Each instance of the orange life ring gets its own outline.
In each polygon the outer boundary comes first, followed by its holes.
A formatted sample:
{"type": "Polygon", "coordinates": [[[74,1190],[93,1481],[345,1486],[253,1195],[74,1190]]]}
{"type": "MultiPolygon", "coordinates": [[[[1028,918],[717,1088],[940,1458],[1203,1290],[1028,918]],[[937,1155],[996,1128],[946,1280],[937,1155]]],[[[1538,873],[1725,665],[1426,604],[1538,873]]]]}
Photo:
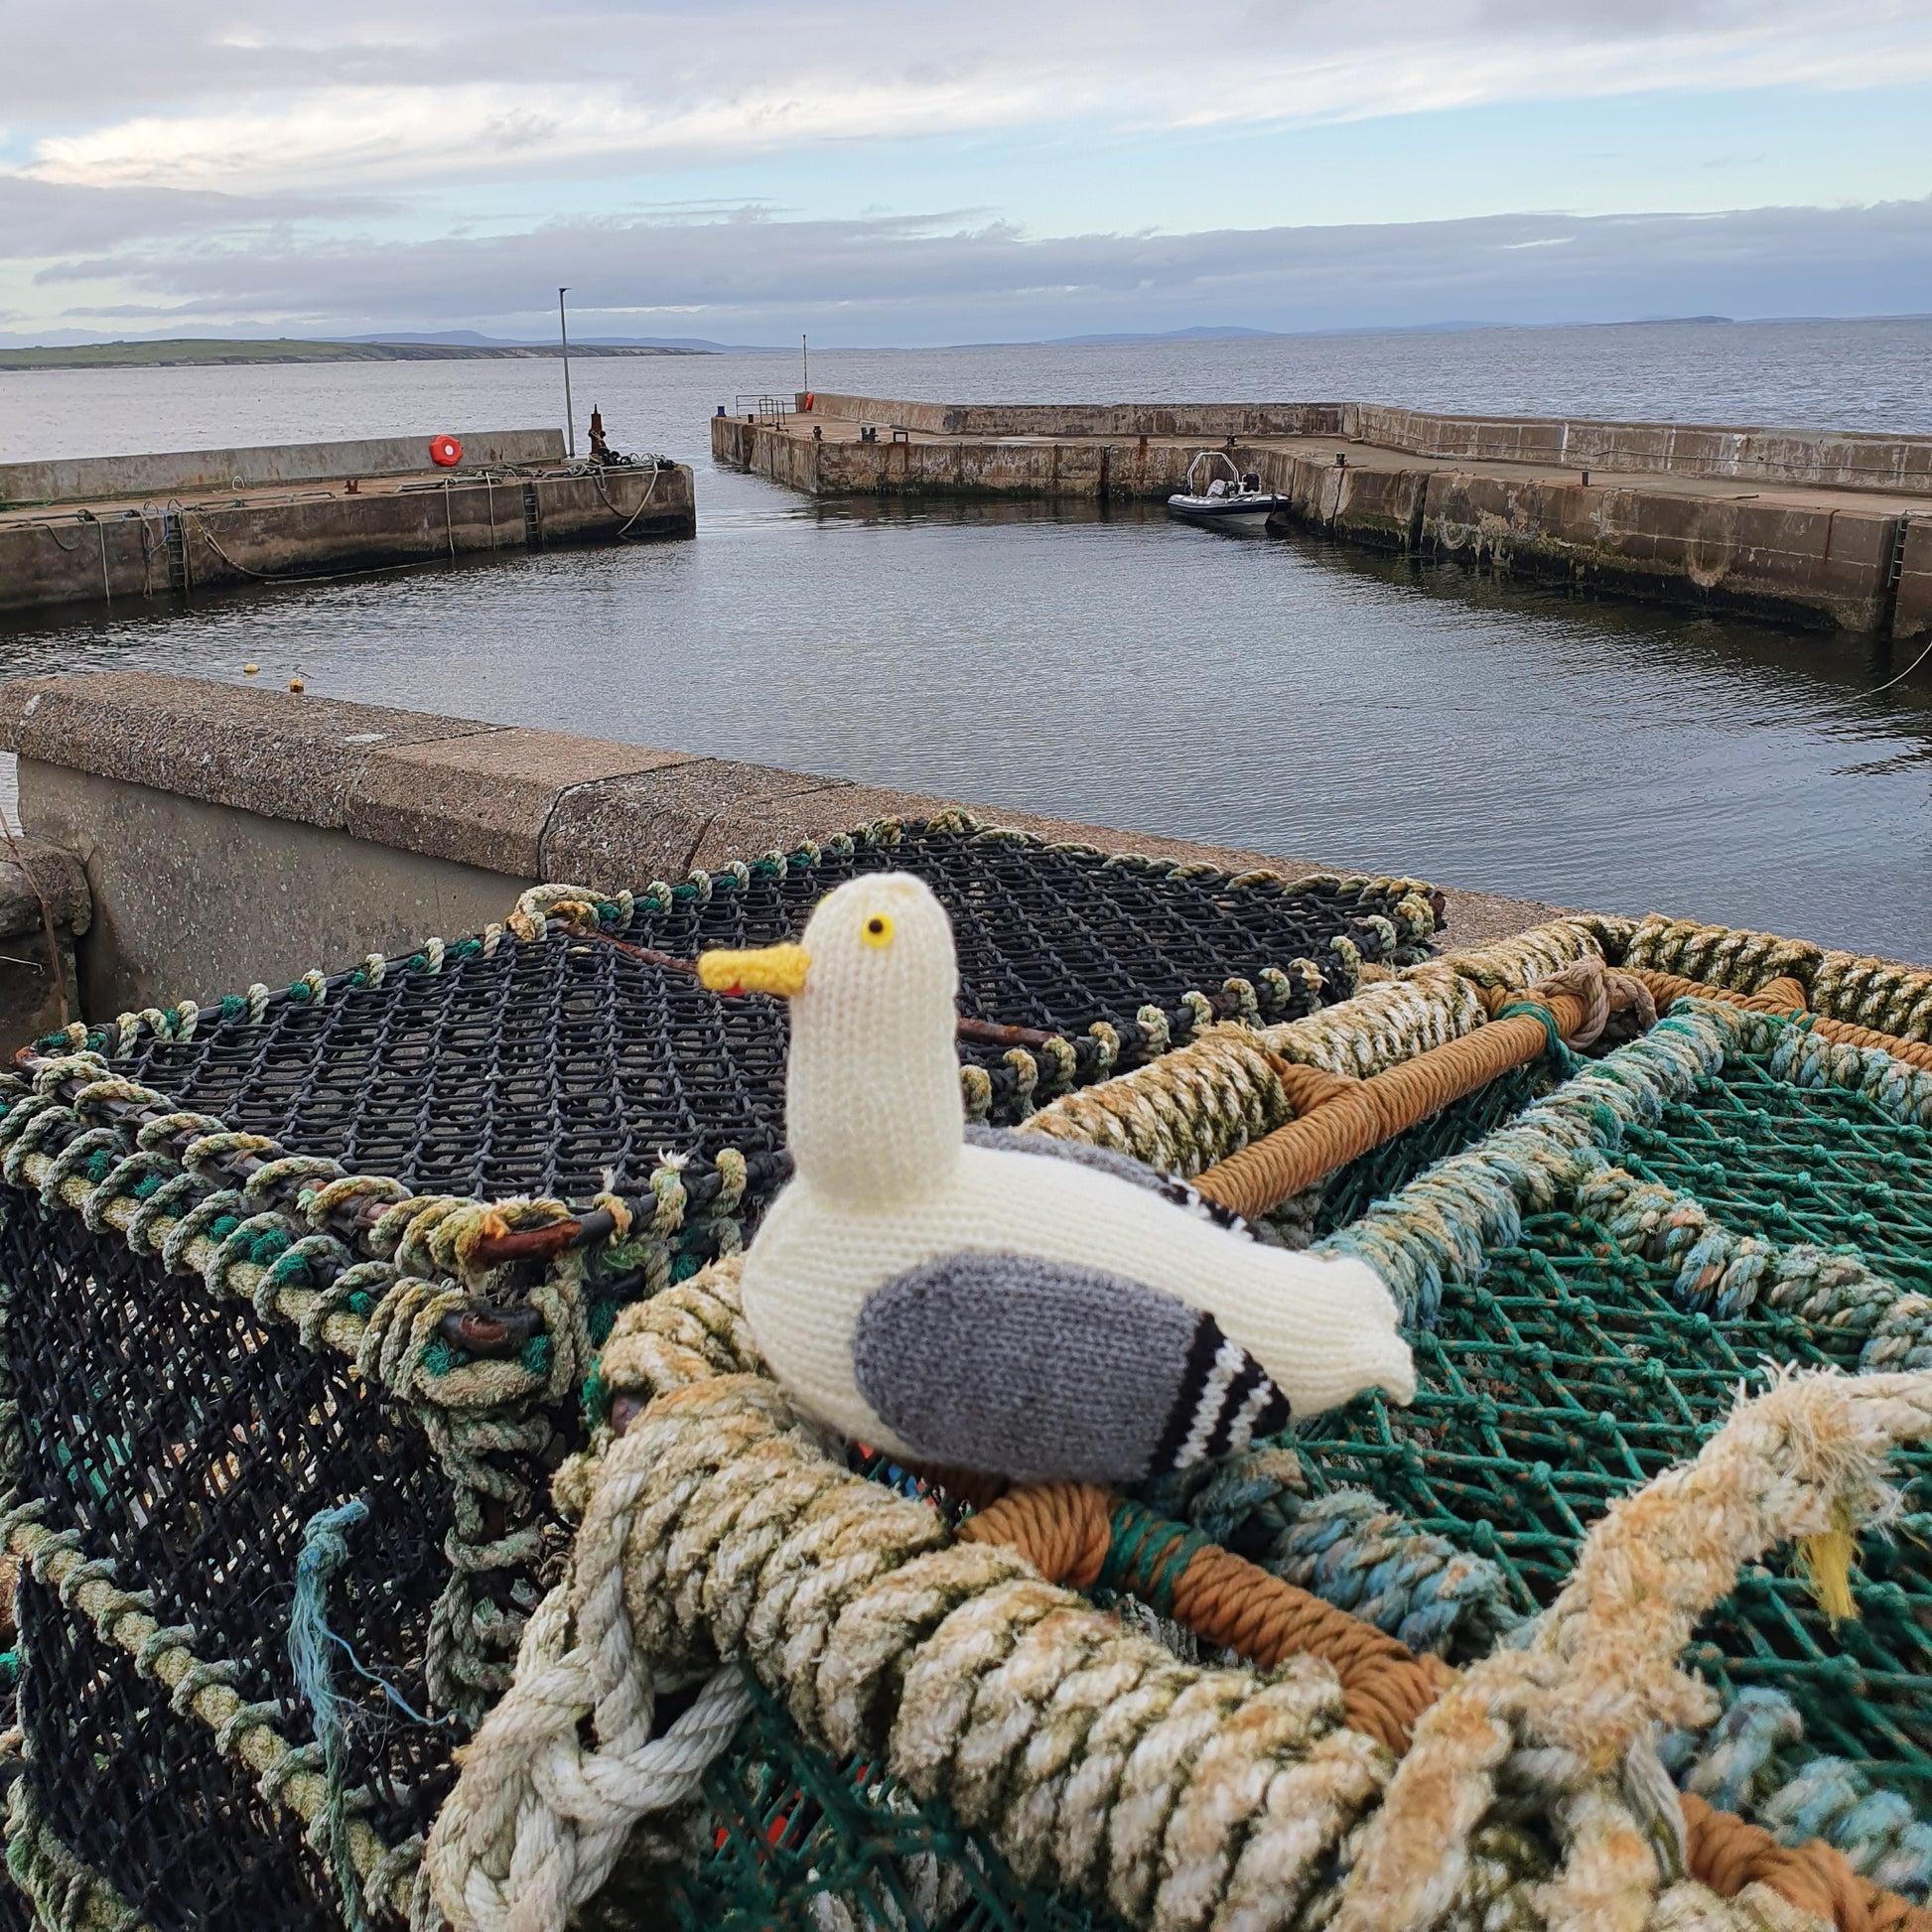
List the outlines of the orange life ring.
{"type": "Polygon", "coordinates": [[[444,434],[433,437],[430,441],[429,452],[432,462],[439,467],[449,468],[458,466],[463,460],[463,446],[455,436],[444,434]]]}
{"type": "Polygon", "coordinates": [[[801,411],[805,413],[811,413],[815,406],[815,392],[805,391],[802,395],[800,406],[801,411]]]}

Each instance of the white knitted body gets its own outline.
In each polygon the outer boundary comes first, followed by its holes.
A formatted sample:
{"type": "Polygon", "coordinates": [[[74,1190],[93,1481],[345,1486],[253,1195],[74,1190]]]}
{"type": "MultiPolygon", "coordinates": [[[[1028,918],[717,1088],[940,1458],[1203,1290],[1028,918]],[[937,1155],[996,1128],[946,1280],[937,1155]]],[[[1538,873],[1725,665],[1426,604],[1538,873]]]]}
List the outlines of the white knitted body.
{"type": "Polygon", "coordinates": [[[947,1175],[926,1194],[867,1208],[826,1198],[807,1181],[796,1181],[777,1199],[745,1262],[744,1312],[782,1385],[807,1409],[848,1436],[911,1456],[866,1404],[854,1380],[851,1341],[860,1307],[874,1290],[902,1271],[947,1253],[1017,1253],[1108,1271],[1162,1290],[1213,1314],[1226,1335],[1254,1355],[1301,1417],[1331,1407],[1374,1385],[1405,1403],[1414,1395],[1414,1370],[1387,1288],[1368,1266],[1351,1259],[1317,1259],[1262,1245],[1112,1175],[1067,1162],[990,1148],[961,1147],[947,1175]]]}
{"type": "Polygon", "coordinates": [[[797,1172],[753,1243],[742,1278],[746,1315],[774,1374],[807,1410],[851,1437],[911,1455],[860,1395],[851,1354],[856,1321],[867,1297],[905,1270],[953,1253],[1008,1253],[1107,1272],[1164,1292],[1212,1314],[1226,1336],[1251,1352],[1300,1416],[1333,1406],[1374,1385],[1406,1403],[1414,1394],[1414,1370],[1387,1288],[1365,1264],[1269,1249],[1126,1180],[1072,1162],[965,1144],[955,1042],[957,968],[949,922],[930,891],[914,877],[889,874],[850,880],[820,903],[802,938],[810,966],[792,998],[793,1030],[787,1076],[788,1137],[797,1172]]]}

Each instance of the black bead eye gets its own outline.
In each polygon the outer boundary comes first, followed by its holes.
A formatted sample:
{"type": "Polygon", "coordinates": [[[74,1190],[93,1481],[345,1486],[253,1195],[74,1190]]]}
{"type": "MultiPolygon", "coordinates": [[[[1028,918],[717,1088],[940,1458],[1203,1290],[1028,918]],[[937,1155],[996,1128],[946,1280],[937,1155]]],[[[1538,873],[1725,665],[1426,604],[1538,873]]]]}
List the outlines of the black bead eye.
{"type": "Polygon", "coordinates": [[[894,924],[889,915],[875,912],[866,919],[863,929],[863,936],[866,943],[875,948],[887,946],[891,943],[894,932],[894,924]]]}

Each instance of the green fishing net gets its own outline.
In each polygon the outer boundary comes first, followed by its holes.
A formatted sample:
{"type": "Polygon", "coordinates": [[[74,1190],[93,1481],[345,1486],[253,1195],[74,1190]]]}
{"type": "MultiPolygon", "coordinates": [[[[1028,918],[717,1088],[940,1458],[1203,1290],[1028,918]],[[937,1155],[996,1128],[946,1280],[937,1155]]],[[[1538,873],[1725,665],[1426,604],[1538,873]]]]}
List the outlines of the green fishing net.
{"type": "MultiPolygon", "coordinates": [[[[1682,1259],[1623,1254],[1602,1226],[1572,1212],[1526,1216],[1519,1245],[1491,1252],[1479,1284],[1449,1284],[1437,1327],[1414,1336],[1420,1393],[1406,1411],[1372,1395],[1310,1425],[1295,1442],[1319,1483],[1367,1485],[1418,1523],[1499,1563],[1522,1609],[1546,1604],[1566,1580],[1587,1530],[1608,1503],[1698,1450],[1742,1394],[1760,1392],[1769,1363],[1857,1369],[1863,1335],[1756,1304],[1730,1316],[1687,1309],[1675,1291],[1682,1259]]],[[[1769,1073],[1766,1056],[1736,1054],[1651,1126],[1630,1128],[1612,1157],[1639,1176],[1697,1196],[1732,1231],[1789,1243],[1854,1244],[1871,1266],[1908,1288],[1932,1288],[1932,1134],[1896,1122],[1863,1094],[1798,1087],[1769,1073]]],[[[1864,1536],[1852,1583],[1859,1618],[1833,1623],[1787,1564],[1753,1567],[1699,1632],[1691,1663],[1723,1690],[1758,1684],[1786,1691],[1801,1710],[1809,1742],[1870,1771],[1922,1811],[1932,1810],[1932,1449],[1910,1449],[1896,1458],[1905,1511],[1889,1533],[1864,1536]]]]}
{"type": "MultiPolygon", "coordinates": [[[[1759,1305],[1730,1316],[1686,1308],[1675,1291],[1682,1260],[1623,1253],[1604,1227],[1571,1210],[1526,1216],[1517,1245],[1490,1251],[1480,1283],[1449,1285],[1436,1327],[1414,1336],[1420,1392],[1406,1411],[1370,1395],[1292,1437],[1316,1490],[1366,1485],[1413,1522],[1498,1564],[1521,1610],[1547,1605],[1569,1575],[1585,1535],[1609,1502],[1697,1451],[1774,1362],[1856,1369],[1863,1336],[1759,1305]]],[[[980,1837],[909,1797],[876,1766],[835,1762],[805,1744],[776,1703],[761,1694],[742,1735],[706,1781],[708,1843],[696,1869],[670,1877],[662,1903],[682,1927],[904,1927],[906,1932],[1070,1932],[1108,1920],[1021,1885],[980,1837]]],[[[1731,1231],[1791,1243],[1856,1244],[1870,1265],[1908,1287],[1932,1290],[1932,1137],[1850,1091],[1802,1089],[1769,1073],[1766,1056],[1735,1055],[1652,1125],[1629,1128],[1610,1156],[1639,1175],[1700,1198],[1731,1231]]],[[[1859,1618],[1833,1624],[1782,1556],[1750,1570],[1699,1630],[1688,1662],[1724,1693],[1763,1685],[1792,1696],[1813,1748],[1845,1757],[1924,1812],[1932,1811],[1932,1449],[1898,1457],[1905,1509],[1889,1536],[1865,1536],[1852,1583],[1859,1618]]],[[[1549,1090],[1561,1072],[1548,1063],[1516,1072],[1367,1155],[1329,1182],[1314,1224],[1317,1236],[1346,1223],[1444,1157],[1473,1147],[1549,1090]]]]}

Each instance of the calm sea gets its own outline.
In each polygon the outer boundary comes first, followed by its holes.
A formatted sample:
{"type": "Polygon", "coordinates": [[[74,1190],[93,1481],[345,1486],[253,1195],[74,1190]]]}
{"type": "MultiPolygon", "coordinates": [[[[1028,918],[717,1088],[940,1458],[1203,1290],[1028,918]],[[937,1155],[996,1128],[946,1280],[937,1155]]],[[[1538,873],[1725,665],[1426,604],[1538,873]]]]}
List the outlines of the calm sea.
{"type": "MultiPolygon", "coordinates": [[[[300,673],[311,692],[559,728],[764,761],[1603,909],[1664,909],[1932,960],[1932,664],[1882,696],[1874,688],[1904,666],[1867,641],[1599,603],[1373,559],[1312,540],[1223,540],[1143,512],[814,504],[710,463],[706,418],[741,393],[799,387],[797,356],[736,354],[577,363],[579,421],[599,402],[618,448],[668,450],[698,467],[697,543],[532,556],[294,590],[214,597],[185,613],[81,615],[0,628],[0,673],[137,665],[233,680],[251,659],[269,682],[300,673]]],[[[1932,431],[1932,321],[1480,332],[1185,345],[813,353],[812,383],[826,389],[962,400],[1362,399],[1470,410],[1932,431]]],[[[544,424],[561,412],[553,361],[0,374],[0,459],[544,424]]]]}

